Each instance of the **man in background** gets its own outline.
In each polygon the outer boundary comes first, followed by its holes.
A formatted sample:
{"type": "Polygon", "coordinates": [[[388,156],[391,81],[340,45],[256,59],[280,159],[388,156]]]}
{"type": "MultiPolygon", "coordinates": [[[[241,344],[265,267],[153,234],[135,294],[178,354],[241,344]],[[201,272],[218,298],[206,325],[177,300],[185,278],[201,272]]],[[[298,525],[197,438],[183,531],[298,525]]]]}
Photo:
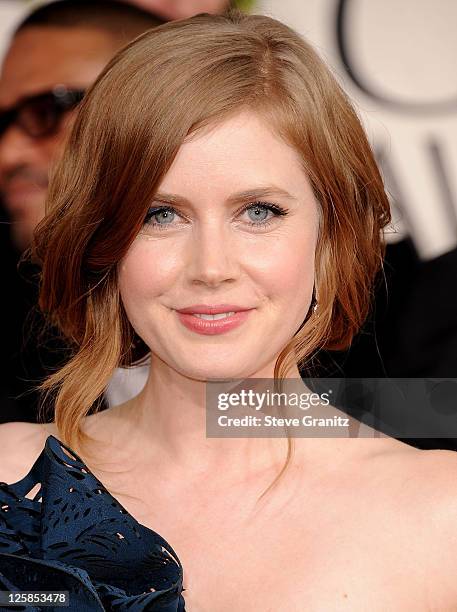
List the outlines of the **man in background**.
{"type": "Polygon", "coordinates": [[[124,45],[145,31],[162,23],[162,19],[129,3],[107,0],[59,0],[33,11],[16,29],[6,53],[0,77],[0,189],[1,211],[0,238],[3,278],[3,306],[2,339],[0,351],[0,421],[36,421],[39,397],[34,388],[51,370],[59,366],[69,354],[64,342],[52,336],[44,337],[37,333],[43,324],[39,315],[31,316],[37,304],[37,284],[31,281],[31,269],[16,268],[21,255],[29,246],[34,229],[43,216],[50,167],[61,152],[65,134],[74,116],[78,102],[112,56],[124,45]]]}

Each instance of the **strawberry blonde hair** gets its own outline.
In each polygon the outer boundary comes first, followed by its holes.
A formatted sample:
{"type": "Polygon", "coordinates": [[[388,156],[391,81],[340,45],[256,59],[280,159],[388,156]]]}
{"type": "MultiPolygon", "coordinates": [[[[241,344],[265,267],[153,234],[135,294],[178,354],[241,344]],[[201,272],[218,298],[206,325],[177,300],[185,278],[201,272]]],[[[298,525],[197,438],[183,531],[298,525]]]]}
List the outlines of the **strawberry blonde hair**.
{"type": "MultiPolygon", "coordinates": [[[[104,69],[83,100],[61,160],[55,168],[49,188],[46,216],[37,229],[32,251],[42,270],[39,305],[74,348],[72,358],[40,386],[54,402],[55,422],[63,442],[78,451],[90,438],[81,428],[81,422],[102,395],[116,366],[128,366],[147,355],[150,349],[136,335],[126,315],[119,295],[117,268],[143,224],[149,203],[186,137],[246,109],[256,112],[285,142],[293,146],[299,154],[321,211],[315,263],[315,289],[319,302],[318,312],[303,313],[304,323],[279,354],[273,376],[281,382],[293,363],[305,368],[318,349],[346,349],[368,314],[376,276],[381,268],[385,248],[382,229],[390,222],[389,204],[378,168],[360,121],[349,100],[316,52],[297,32],[273,18],[232,11],[224,15],[201,14],[188,19],[167,23],[148,31],[123,48],[104,69]]],[[[289,437],[286,464],[267,490],[280,478],[292,456],[292,441],[289,437]]]]}

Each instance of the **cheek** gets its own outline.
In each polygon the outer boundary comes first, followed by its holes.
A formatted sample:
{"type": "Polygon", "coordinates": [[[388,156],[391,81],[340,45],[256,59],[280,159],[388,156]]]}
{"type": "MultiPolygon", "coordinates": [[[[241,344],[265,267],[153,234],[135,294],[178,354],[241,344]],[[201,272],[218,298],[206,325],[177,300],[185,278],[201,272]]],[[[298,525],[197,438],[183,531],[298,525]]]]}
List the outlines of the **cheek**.
{"type": "Polygon", "coordinates": [[[279,291],[288,299],[303,299],[303,293],[307,296],[311,286],[311,290],[314,282],[314,247],[309,243],[303,242],[288,245],[288,249],[284,255],[282,260],[281,273],[279,276],[279,291]]]}
{"type": "Polygon", "coordinates": [[[140,336],[145,319],[145,315],[154,308],[156,298],[168,291],[174,280],[176,267],[171,258],[163,256],[163,249],[155,248],[150,244],[140,239],[133,243],[128,252],[119,265],[118,276],[120,296],[129,320],[140,336]]]}
{"type": "Polygon", "coordinates": [[[251,252],[250,257],[252,264],[252,270],[256,270],[257,278],[261,279],[265,292],[284,302],[297,301],[301,302],[311,294],[314,281],[316,234],[312,231],[304,231],[302,227],[300,231],[295,230],[274,239],[268,240],[265,249],[261,248],[251,252]]]}
{"type": "Polygon", "coordinates": [[[162,241],[152,242],[140,237],[133,243],[128,252],[119,265],[119,285],[121,296],[126,300],[139,300],[160,294],[172,284],[178,269],[179,261],[176,250],[172,248],[163,248],[162,241]]]}

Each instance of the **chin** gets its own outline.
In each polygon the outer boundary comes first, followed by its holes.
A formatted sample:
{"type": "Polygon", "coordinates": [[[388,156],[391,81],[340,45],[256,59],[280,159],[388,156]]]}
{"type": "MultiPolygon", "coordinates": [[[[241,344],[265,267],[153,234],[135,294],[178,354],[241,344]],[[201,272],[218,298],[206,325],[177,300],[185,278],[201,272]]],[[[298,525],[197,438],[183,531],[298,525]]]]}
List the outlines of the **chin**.
{"type": "Polygon", "coordinates": [[[223,363],[220,367],[214,367],[214,365],[210,365],[206,368],[201,366],[198,368],[180,369],[182,374],[189,378],[205,382],[224,382],[228,380],[239,379],[245,379],[252,375],[252,369],[241,369],[238,363],[231,366],[223,363]]]}

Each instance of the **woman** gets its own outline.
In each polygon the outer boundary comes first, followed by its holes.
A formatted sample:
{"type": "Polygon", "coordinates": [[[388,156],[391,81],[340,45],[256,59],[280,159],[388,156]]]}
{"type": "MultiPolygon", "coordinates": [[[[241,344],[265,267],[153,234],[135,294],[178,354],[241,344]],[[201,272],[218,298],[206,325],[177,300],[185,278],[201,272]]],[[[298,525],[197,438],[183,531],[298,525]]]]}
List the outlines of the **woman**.
{"type": "Polygon", "coordinates": [[[55,423],[2,425],[0,583],[5,590],[68,590],[72,609],[188,610],[192,612],[324,610],[457,610],[455,532],[455,455],[445,451],[420,451],[365,427],[363,437],[351,437],[346,430],[335,437],[206,437],[207,382],[276,380],[296,391],[307,391],[299,374],[320,348],[346,348],[367,315],[372,284],[383,260],[382,229],[390,219],[388,203],[367,139],[350,103],[316,53],[294,31],[269,17],[233,13],[228,16],[202,15],[158,27],[127,46],[109,64],[84,99],[64,155],[52,178],[47,216],[37,232],[34,253],[42,267],[41,308],[74,344],[74,357],[43,386],[55,403],[55,423]],[[150,353],[152,367],[144,390],[125,404],[86,417],[117,366],[135,364],[150,353]]]}

